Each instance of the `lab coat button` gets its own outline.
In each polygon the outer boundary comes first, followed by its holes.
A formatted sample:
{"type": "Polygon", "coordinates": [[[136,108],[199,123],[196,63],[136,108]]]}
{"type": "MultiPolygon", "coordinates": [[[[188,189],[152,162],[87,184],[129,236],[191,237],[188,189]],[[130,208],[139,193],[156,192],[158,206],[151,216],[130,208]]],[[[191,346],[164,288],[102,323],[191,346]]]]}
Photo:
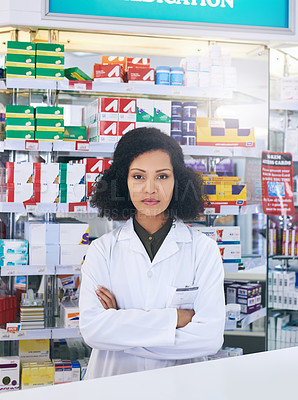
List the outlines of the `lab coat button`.
{"type": "Polygon", "coordinates": [[[152,240],[152,236],[148,236],[150,237],[147,239],[152,240]]]}
{"type": "Polygon", "coordinates": [[[150,269],[147,273],[148,278],[151,278],[153,274],[153,273],[150,269]]]}

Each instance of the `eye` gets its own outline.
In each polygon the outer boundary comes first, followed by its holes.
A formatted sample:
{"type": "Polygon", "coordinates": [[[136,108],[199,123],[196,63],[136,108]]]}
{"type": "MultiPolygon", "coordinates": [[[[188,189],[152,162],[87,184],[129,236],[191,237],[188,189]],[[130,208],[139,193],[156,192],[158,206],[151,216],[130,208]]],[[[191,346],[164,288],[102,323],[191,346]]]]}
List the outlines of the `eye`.
{"type": "Polygon", "coordinates": [[[168,177],[168,175],[166,174],[160,174],[160,176],[159,174],[157,178],[161,180],[167,179],[168,177]]]}
{"type": "Polygon", "coordinates": [[[137,180],[139,180],[143,179],[143,176],[138,174],[133,175],[133,178],[137,180]]]}

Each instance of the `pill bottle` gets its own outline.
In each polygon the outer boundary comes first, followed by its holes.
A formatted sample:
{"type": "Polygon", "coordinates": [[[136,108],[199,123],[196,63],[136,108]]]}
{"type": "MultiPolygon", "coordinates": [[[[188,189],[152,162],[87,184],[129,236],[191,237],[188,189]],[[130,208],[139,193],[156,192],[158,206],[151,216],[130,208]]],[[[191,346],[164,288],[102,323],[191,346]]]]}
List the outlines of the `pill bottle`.
{"type": "Polygon", "coordinates": [[[171,107],[172,114],[172,118],[177,118],[175,117],[182,118],[182,102],[178,102],[174,101],[176,102],[172,102],[171,107]]]}
{"type": "Polygon", "coordinates": [[[180,130],[176,131],[172,130],[171,132],[171,136],[177,141],[177,143],[181,145],[182,143],[182,131],[178,131],[180,130]]]}
{"type": "Polygon", "coordinates": [[[183,131],[185,134],[190,133],[195,133],[196,131],[196,121],[194,120],[185,119],[184,121],[183,119],[182,126],[183,131]]]}
{"type": "Polygon", "coordinates": [[[180,144],[184,145],[195,146],[196,144],[196,136],[195,134],[187,133],[183,133],[182,138],[182,143],[180,144]]]}
{"type": "Polygon", "coordinates": [[[182,120],[183,119],[179,118],[172,117],[171,122],[171,130],[176,131],[181,131],[182,129],[182,120]]]}
{"type": "Polygon", "coordinates": [[[174,67],[176,68],[171,68],[170,73],[170,85],[177,86],[183,86],[183,83],[184,69],[180,67],[174,67]]]}
{"type": "Polygon", "coordinates": [[[193,119],[191,120],[195,120],[197,115],[197,103],[193,102],[185,102],[183,105],[183,119],[188,120],[193,119]]]}
{"type": "Polygon", "coordinates": [[[229,320],[236,321],[240,320],[240,314],[241,308],[240,304],[236,304],[232,303],[226,305],[226,318],[229,320]]]}
{"type": "Polygon", "coordinates": [[[169,85],[170,83],[170,67],[164,66],[157,66],[155,72],[156,70],[155,76],[156,74],[156,84],[159,85],[169,85]]]}

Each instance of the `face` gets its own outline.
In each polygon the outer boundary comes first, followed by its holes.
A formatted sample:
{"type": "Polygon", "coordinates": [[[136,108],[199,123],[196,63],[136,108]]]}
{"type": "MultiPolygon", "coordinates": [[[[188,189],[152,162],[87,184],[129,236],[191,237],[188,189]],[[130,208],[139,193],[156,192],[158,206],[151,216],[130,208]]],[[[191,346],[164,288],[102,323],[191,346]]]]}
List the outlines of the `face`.
{"type": "Polygon", "coordinates": [[[167,208],[172,198],[174,186],[174,178],[173,167],[169,156],[166,152],[159,150],[147,152],[140,155],[134,159],[130,166],[127,181],[129,191],[131,200],[137,211],[137,215],[142,216],[140,215],[151,217],[161,215],[167,208]]]}

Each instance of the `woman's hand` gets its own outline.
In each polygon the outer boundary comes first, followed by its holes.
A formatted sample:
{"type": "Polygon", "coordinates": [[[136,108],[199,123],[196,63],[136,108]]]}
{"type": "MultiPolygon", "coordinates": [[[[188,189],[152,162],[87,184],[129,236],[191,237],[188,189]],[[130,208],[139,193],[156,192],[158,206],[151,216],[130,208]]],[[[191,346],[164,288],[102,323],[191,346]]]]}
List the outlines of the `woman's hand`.
{"type": "Polygon", "coordinates": [[[106,288],[102,286],[98,285],[96,292],[97,296],[100,301],[102,305],[106,310],[109,309],[115,309],[117,310],[118,308],[116,300],[113,294],[106,288]]]}
{"type": "Polygon", "coordinates": [[[178,318],[177,321],[177,328],[180,328],[186,326],[190,321],[191,323],[192,317],[193,317],[195,313],[194,310],[186,309],[177,309],[178,318]]]}

